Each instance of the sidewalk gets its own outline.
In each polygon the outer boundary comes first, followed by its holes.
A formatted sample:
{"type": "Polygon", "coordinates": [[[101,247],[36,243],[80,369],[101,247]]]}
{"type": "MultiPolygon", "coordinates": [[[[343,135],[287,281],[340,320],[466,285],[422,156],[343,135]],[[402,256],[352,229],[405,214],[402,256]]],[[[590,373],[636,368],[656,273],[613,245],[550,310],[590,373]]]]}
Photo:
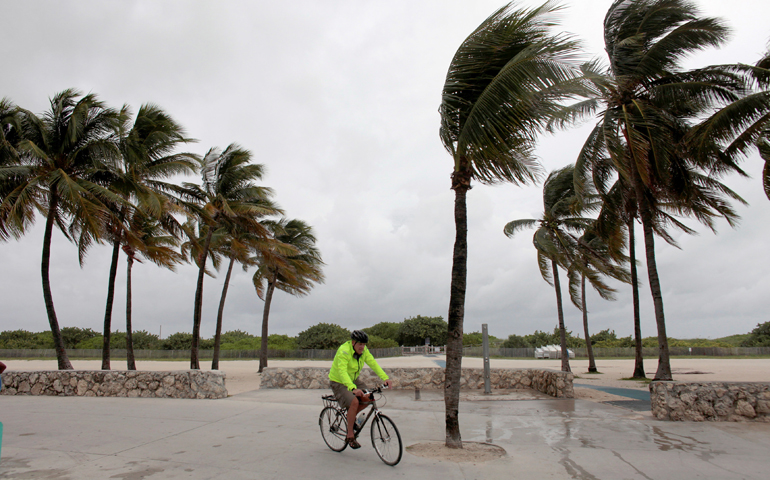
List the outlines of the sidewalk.
{"type": "MultiPolygon", "coordinates": [[[[0,420],[4,424],[0,478],[117,479],[157,478],[238,479],[333,478],[337,479],[405,477],[427,479],[575,479],[665,479],[669,478],[764,479],[770,466],[770,424],[661,422],[642,412],[584,400],[544,398],[536,393],[486,396],[478,392],[463,392],[460,417],[463,441],[491,442],[505,449],[508,456],[485,463],[459,463],[419,457],[405,451],[401,464],[390,468],[380,461],[366,436],[360,450],[335,453],[326,447],[319,432],[318,415],[321,409],[321,390],[252,390],[221,400],[193,400],[20,396],[0,397],[0,420]]],[[[390,391],[380,406],[397,424],[405,446],[444,439],[443,391],[422,391],[421,400],[415,401],[413,391],[390,391]]]]}

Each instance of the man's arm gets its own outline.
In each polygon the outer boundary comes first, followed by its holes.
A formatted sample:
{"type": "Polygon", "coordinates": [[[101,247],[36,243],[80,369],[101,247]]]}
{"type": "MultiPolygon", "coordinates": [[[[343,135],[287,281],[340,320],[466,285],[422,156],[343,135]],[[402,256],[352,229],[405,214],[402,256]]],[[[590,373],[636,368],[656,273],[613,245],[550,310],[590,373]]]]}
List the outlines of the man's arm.
{"type": "Polygon", "coordinates": [[[382,368],[379,365],[373,356],[368,349],[365,352],[364,359],[366,364],[370,366],[375,373],[380,379],[388,382],[389,378],[382,368]]]}

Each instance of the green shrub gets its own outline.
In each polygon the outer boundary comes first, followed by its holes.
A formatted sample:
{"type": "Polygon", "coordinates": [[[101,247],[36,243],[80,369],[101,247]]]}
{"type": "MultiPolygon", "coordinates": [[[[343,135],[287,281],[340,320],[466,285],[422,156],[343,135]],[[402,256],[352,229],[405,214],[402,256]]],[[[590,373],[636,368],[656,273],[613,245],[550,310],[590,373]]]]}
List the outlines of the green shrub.
{"type": "Polygon", "coordinates": [[[448,325],[441,317],[424,317],[419,315],[415,317],[406,319],[399,325],[399,338],[398,342],[400,345],[413,346],[424,345],[427,338],[431,345],[446,345],[448,325]]]}
{"type": "Polygon", "coordinates": [[[45,332],[35,333],[24,330],[17,330],[13,331],[6,331],[0,332],[0,348],[7,349],[54,349],[53,334],[49,331],[45,332]]]}
{"type": "Polygon", "coordinates": [[[235,343],[243,339],[250,339],[259,338],[252,335],[247,332],[245,332],[238,330],[224,332],[220,336],[220,344],[229,343],[235,343]]]}
{"type": "Polygon", "coordinates": [[[296,338],[287,336],[287,335],[274,334],[268,336],[268,349],[273,350],[294,350],[298,349],[298,343],[296,338]]]}
{"type": "Polygon", "coordinates": [[[531,346],[524,337],[523,337],[514,334],[509,336],[507,340],[502,343],[502,348],[531,348],[531,346]]]}
{"type": "Polygon", "coordinates": [[[742,342],[741,346],[752,347],[770,346],[770,321],[758,325],[751,332],[749,338],[742,342]]]}
{"type": "Polygon", "coordinates": [[[371,336],[376,336],[385,339],[390,339],[397,343],[399,339],[399,333],[400,323],[390,322],[381,322],[373,326],[362,330],[371,336]]]}
{"type": "Polygon", "coordinates": [[[332,350],[336,349],[343,343],[350,339],[350,331],[336,324],[319,323],[298,334],[297,341],[298,349],[323,349],[332,350]]]}
{"type": "Polygon", "coordinates": [[[374,348],[394,348],[399,346],[397,342],[389,338],[383,338],[376,335],[371,335],[370,333],[368,342],[367,347],[371,349],[374,348]]]}
{"type": "MultiPolygon", "coordinates": [[[[179,332],[171,335],[162,341],[162,349],[167,350],[190,350],[192,342],[192,333],[179,332]]],[[[213,349],[213,340],[207,340],[201,338],[199,348],[200,350],[213,349]]]]}
{"type": "Polygon", "coordinates": [[[77,343],[99,336],[99,333],[89,328],[84,329],[77,327],[65,327],[60,330],[65,349],[76,348],[77,343]]]}

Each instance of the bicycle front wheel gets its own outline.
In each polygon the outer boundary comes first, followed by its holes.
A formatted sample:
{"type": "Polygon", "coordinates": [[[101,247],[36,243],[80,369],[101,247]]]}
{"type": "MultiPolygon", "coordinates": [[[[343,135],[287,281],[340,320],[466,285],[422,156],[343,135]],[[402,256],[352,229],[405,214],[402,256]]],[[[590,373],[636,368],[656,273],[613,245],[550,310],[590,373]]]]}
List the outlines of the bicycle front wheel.
{"type": "Polygon", "coordinates": [[[319,424],[322,436],[328,447],[334,451],[339,452],[343,451],[348,446],[345,441],[347,433],[347,422],[344,414],[334,407],[327,407],[322,410],[319,419],[319,424]]]}
{"type": "Polygon", "coordinates": [[[400,435],[395,425],[391,419],[384,415],[376,415],[371,426],[371,436],[372,444],[376,452],[383,462],[388,465],[393,466],[399,463],[401,459],[403,451],[402,443],[400,435]]]}

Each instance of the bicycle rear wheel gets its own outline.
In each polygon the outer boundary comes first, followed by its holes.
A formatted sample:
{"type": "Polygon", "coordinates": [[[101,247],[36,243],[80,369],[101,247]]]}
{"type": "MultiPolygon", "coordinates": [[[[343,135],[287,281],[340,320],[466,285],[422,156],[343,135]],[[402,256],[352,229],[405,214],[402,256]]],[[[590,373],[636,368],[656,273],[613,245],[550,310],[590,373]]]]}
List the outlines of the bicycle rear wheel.
{"type": "Polygon", "coordinates": [[[347,446],[346,440],[347,430],[347,422],[344,414],[334,407],[327,407],[322,410],[319,419],[319,424],[322,436],[328,447],[334,451],[339,452],[343,451],[347,446]]]}
{"type": "Polygon", "coordinates": [[[376,452],[383,462],[389,465],[393,466],[399,463],[401,459],[403,451],[402,443],[400,435],[395,425],[391,419],[384,415],[376,415],[371,426],[371,436],[372,444],[376,452]]]}

